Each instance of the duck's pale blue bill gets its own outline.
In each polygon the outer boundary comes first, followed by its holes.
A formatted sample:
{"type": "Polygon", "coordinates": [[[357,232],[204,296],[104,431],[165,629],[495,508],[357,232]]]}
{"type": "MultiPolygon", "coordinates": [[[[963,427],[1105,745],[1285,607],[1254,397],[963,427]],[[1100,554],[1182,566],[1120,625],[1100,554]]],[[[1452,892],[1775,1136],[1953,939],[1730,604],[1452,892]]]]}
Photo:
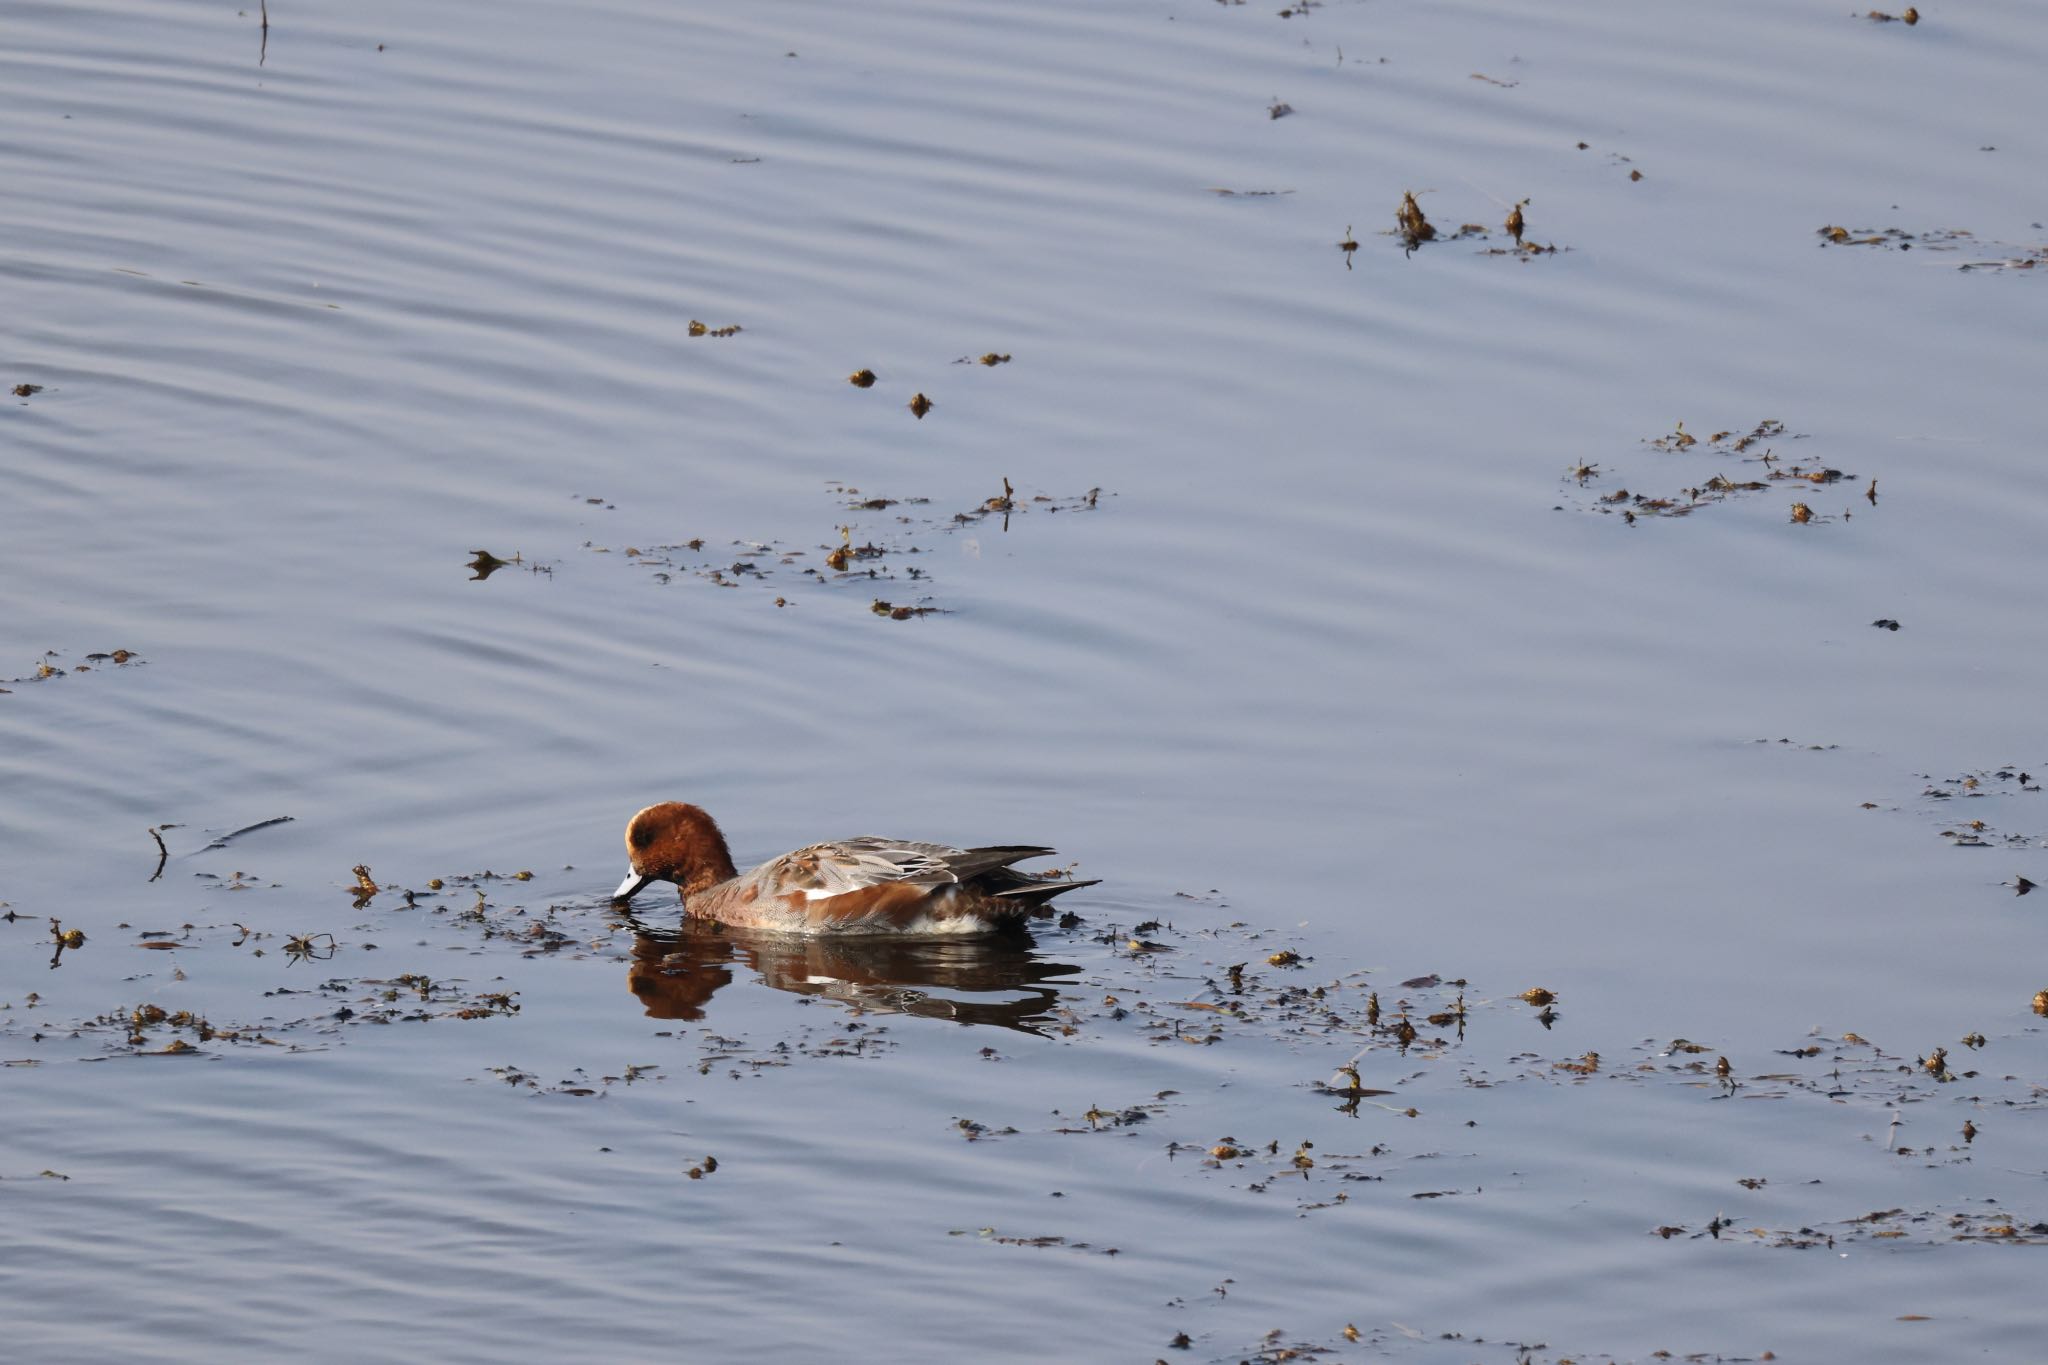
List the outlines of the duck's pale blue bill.
{"type": "Polygon", "coordinates": [[[654,879],[629,870],[629,874],[616,890],[612,899],[616,902],[626,902],[643,889],[654,879]]]}

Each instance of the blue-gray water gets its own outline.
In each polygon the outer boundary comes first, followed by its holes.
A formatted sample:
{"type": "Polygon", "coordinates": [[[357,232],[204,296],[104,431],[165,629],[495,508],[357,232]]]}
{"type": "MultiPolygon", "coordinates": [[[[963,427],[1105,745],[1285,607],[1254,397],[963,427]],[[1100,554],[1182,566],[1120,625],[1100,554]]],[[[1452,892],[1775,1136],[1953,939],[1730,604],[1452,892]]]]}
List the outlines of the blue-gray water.
{"type": "Polygon", "coordinates": [[[16,4],[0,56],[0,394],[0,516],[0,1062],[0,1353],[17,1360],[1072,1359],[1243,1359],[1316,1345],[1351,1360],[1645,1359],[1654,1350],[1805,1360],[2031,1359],[2048,1189],[2045,903],[2011,886],[2044,873],[2039,403],[2048,148],[2035,110],[2048,21],[2020,3],[1933,7],[1910,28],[1821,5],[1338,4],[678,5],[273,6],[186,3],[16,4]],[[664,1019],[633,986],[661,963],[605,910],[630,812],[665,797],[711,808],[745,861],[836,834],[1051,843],[1093,878],[1028,957],[840,956],[700,943],[664,1019]],[[1411,189],[1443,238],[1405,254],[1393,211],[1411,189]],[[1364,1048],[1356,1112],[1313,1088],[1364,1048]],[[840,544],[883,546],[872,582],[826,567],[840,544]],[[1525,198],[1529,240],[1560,250],[1521,259],[1499,224],[1525,198]],[[1389,1027],[1405,999],[1421,1034],[1404,1055],[1389,1027]],[[474,581],[475,549],[518,561],[474,581]],[[1551,1028],[1518,995],[1557,992],[1551,1028]],[[357,863],[385,889],[353,906],[357,863]],[[1955,1082],[1914,1067],[1942,1046],[1955,1082]]]}

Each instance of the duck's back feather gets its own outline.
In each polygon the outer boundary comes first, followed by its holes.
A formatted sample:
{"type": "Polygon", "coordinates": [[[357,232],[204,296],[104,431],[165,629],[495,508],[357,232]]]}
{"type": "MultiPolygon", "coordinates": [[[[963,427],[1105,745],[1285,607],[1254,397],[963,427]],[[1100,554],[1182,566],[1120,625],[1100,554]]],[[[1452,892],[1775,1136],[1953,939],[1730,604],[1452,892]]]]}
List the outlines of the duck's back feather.
{"type": "MultiPolygon", "coordinates": [[[[990,880],[1031,880],[1006,871],[1013,862],[1054,852],[1042,846],[997,846],[963,849],[931,843],[862,836],[809,846],[770,862],[748,876],[763,878],[786,890],[800,890],[811,900],[826,899],[892,883],[930,889],[953,884],[967,886],[990,880]]],[[[996,894],[1001,888],[990,886],[987,893],[996,894]]]]}

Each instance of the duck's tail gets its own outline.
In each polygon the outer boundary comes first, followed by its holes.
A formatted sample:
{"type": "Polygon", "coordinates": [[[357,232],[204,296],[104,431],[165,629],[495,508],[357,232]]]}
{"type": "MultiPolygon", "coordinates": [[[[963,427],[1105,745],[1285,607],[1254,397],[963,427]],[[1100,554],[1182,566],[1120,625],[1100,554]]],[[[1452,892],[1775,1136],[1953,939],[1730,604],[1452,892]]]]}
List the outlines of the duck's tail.
{"type": "Polygon", "coordinates": [[[991,886],[990,891],[995,898],[1034,907],[1045,904],[1064,893],[1080,888],[1099,884],[1100,879],[1075,880],[1045,880],[1013,874],[1016,883],[999,887],[991,886]]]}
{"type": "Polygon", "coordinates": [[[1034,909],[1071,890],[1097,884],[1100,879],[1074,880],[1056,876],[1041,876],[1017,870],[1012,864],[1026,859],[1055,855],[1055,849],[1034,845],[977,847],[954,853],[947,858],[947,868],[959,882],[991,898],[1026,909],[1034,909]]]}

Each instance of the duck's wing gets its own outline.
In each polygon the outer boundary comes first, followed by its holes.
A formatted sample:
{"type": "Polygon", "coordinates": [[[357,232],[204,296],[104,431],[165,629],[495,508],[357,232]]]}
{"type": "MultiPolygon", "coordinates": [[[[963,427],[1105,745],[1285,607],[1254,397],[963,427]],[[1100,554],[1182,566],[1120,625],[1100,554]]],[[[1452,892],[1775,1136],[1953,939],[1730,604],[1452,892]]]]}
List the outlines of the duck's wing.
{"type": "Polygon", "coordinates": [[[934,888],[945,885],[969,883],[1023,859],[1051,854],[1054,850],[1038,846],[995,846],[965,849],[931,843],[864,836],[810,846],[786,855],[765,869],[778,884],[817,900],[891,883],[934,888]]]}

